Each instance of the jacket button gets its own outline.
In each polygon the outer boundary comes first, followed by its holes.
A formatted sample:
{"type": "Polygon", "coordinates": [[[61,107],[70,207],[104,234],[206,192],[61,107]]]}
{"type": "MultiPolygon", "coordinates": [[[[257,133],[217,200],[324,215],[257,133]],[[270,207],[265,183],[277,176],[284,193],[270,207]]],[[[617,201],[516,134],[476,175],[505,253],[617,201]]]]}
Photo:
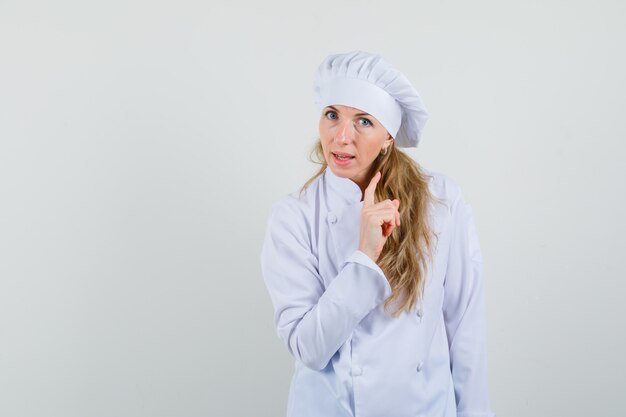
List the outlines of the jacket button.
{"type": "Polygon", "coordinates": [[[334,213],[330,212],[332,213],[328,213],[328,220],[333,224],[337,222],[337,217],[334,213]]]}
{"type": "Polygon", "coordinates": [[[421,307],[420,306],[417,310],[417,316],[421,318],[423,315],[423,308],[421,307]]]}
{"type": "Polygon", "coordinates": [[[351,375],[354,376],[360,376],[364,373],[363,372],[362,368],[358,366],[354,366],[351,371],[351,375]]]}
{"type": "Polygon", "coordinates": [[[419,362],[416,369],[419,373],[423,368],[423,362],[419,362]]]}

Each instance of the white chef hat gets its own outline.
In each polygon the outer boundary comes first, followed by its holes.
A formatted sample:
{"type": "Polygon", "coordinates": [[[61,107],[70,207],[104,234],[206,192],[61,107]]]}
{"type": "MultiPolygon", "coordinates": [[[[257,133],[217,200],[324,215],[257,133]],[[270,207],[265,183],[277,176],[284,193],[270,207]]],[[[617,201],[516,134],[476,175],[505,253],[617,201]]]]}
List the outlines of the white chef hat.
{"type": "Polygon", "coordinates": [[[377,54],[357,50],[345,53],[328,55],[319,66],[315,74],[313,86],[316,104],[320,110],[329,105],[344,105],[360,109],[376,118],[386,129],[393,138],[397,147],[416,147],[420,141],[422,131],[428,117],[428,113],[418,93],[406,77],[377,54]]]}

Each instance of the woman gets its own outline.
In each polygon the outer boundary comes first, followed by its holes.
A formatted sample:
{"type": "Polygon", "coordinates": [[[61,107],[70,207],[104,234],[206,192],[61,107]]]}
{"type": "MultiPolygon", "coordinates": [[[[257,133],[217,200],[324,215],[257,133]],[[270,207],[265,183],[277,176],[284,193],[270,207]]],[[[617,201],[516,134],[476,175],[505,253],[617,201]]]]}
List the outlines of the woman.
{"type": "Polygon", "coordinates": [[[488,401],[482,259],[471,210],[455,181],[442,174],[425,169],[396,147],[417,147],[428,114],[419,96],[406,77],[376,54],[357,51],[329,56],[319,65],[314,84],[316,103],[320,109],[319,140],[315,148],[322,168],[299,190],[283,197],[272,206],[261,255],[262,273],[275,310],[274,321],[278,335],[296,361],[289,394],[287,417],[418,417],[494,417],[488,401]]]}

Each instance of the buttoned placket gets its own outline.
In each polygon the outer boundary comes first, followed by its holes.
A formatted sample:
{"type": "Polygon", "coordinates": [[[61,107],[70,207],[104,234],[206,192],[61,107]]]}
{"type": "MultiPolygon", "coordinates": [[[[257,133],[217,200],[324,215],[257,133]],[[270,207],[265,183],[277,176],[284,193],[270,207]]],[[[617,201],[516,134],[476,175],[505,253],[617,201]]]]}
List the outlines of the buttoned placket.
{"type": "MultiPolygon", "coordinates": [[[[349,218],[351,226],[346,225],[342,217],[346,215],[357,216],[357,211],[361,206],[362,191],[358,185],[350,179],[337,176],[327,167],[325,173],[325,179],[329,189],[327,191],[333,195],[329,199],[327,218],[329,228],[338,229],[349,227],[351,231],[355,224],[355,218],[349,218]],[[359,207],[354,205],[359,203],[359,207]]],[[[353,383],[358,384],[357,379],[362,377],[365,373],[364,367],[359,361],[358,343],[355,343],[354,338],[350,338],[351,347],[351,362],[349,370],[349,375],[354,378],[353,383]]],[[[339,233],[345,233],[346,229],[341,232],[335,230],[339,233]]],[[[342,255],[348,255],[347,253],[342,255]]]]}

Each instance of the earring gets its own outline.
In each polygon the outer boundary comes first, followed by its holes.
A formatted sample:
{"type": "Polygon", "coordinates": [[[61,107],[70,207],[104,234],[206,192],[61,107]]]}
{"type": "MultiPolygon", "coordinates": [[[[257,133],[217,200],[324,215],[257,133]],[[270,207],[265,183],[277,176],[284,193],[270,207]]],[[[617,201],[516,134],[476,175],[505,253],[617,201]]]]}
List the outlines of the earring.
{"type": "Polygon", "coordinates": [[[385,155],[387,152],[387,147],[385,147],[384,149],[383,147],[383,152],[380,153],[383,155],[385,155]]]}

